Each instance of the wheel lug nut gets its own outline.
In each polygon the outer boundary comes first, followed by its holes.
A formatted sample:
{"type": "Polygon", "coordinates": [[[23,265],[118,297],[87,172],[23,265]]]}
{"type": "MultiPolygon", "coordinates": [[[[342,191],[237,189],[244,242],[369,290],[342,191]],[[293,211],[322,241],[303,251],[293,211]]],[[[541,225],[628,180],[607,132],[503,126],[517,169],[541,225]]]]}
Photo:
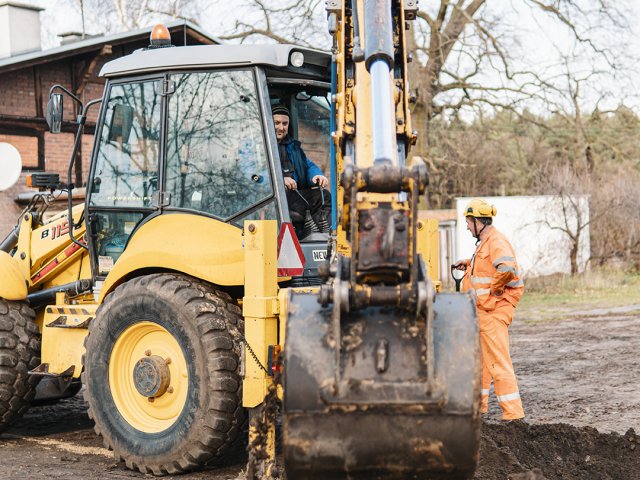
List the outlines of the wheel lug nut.
{"type": "Polygon", "coordinates": [[[148,349],[144,352],[146,356],[151,356],[152,353],[150,349],[148,349]]]}
{"type": "Polygon", "coordinates": [[[174,392],[174,388],[173,387],[169,387],[167,390],[167,393],[172,393],[174,392]]]}
{"type": "Polygon", "coordinates": [[[148,400],[150,403],[153,403],[155,399],[154,397],[149,397],[148,400]]]}
{"type": "Polygon", "coordinates": [[[165,364],[167,365],[171,364],[172,361],[170,357],[167,357],[165,360],[165,364]]]}

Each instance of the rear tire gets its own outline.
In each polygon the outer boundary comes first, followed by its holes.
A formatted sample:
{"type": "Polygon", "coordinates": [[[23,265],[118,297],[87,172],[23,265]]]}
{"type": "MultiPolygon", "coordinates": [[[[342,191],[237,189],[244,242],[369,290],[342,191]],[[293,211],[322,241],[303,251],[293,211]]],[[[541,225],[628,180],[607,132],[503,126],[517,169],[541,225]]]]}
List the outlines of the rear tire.
{"type": "Polygon", "coordinates": [[[24,302],[14,302],[0,299],[0,433],[9,427],[12,421],[23,415],[29,407],[34,396],[39,377],[32,375],[28,375],[28,372],[38,366],[40,362],[40,331],[34,322],[36,313],[24,302]]]}
{"type": "Polygon", "coordinates": [[[91,324],[86,343],[85,371],[83,377],[90,416],[95,422],[95,431],[103,437],[105,446],[114,450],[116,457],[124,461],[129,468],[156,475],[175,474],[195,469],[226,450],[234,442],[244,421],[241,390],[240,361],[242,318],[240,309],[227,294],[195,279],[178,274],[154,274],[129,280],[108,296],[91,324]],[[164,360],[158,364],[158,372],[170,371],[170,380],[153,399],[140,393],[140,388],[153,382],[156,376],[146,374],[140,377],[139,362],[154,358],[164,360]]]}

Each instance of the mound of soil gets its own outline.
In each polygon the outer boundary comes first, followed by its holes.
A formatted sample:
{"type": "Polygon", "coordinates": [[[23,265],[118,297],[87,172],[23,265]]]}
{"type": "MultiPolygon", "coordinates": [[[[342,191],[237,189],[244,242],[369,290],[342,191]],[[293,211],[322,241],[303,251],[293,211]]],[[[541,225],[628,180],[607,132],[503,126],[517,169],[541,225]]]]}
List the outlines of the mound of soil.
{"type": "Polygon", "coordinates": [[[635,480],[639,478],[640,466],[640,438],[632,428],[623,435],[616,433],[604,434],[591,427],[575,427],[564,423],[532,425],[518,421],[507,423],[484,423],[482,427],[482,438],[480,452],[480,462],[474,480],[508,479],[513,480],[581,480],[588,479],[635,480]]]}

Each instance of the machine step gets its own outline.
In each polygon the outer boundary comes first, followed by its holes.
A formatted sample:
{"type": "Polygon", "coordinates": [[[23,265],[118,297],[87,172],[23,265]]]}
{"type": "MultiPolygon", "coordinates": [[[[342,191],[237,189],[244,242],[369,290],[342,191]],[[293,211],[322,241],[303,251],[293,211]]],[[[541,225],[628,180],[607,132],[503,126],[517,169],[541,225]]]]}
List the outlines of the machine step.
{"type": "Polygon", "coordinates": [[[58,328],[82,328],[87,329],[89,324],[94,317],[92,316],[83,319],[75,317],[70,317],[66,315],[61,315],[51,322],[46,325],[47,327],[58,328]]]}
{"type": "Polygon", "coordinates": [[[32,370],[27,373],[30,375],[45,377],[58,377],[69,378],[73,376],[75,369],[75,365],[71,366],[62,372],[61,373],[49,372],[49,363],[42,363],[32,370]]]}

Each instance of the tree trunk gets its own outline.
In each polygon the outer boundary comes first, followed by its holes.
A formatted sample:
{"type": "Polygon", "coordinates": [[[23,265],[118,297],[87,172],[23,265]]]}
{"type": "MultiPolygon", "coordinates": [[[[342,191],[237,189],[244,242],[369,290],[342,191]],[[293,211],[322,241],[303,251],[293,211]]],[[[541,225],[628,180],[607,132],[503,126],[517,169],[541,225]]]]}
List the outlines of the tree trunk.
{"type": "Polygon", "coordinates": [[[570,251],[571,273],[572,277],[578,273],[578,267],[577,258],[579,243],[579,235],[574,239],[572,239],[572,243],[570,251]]]}

